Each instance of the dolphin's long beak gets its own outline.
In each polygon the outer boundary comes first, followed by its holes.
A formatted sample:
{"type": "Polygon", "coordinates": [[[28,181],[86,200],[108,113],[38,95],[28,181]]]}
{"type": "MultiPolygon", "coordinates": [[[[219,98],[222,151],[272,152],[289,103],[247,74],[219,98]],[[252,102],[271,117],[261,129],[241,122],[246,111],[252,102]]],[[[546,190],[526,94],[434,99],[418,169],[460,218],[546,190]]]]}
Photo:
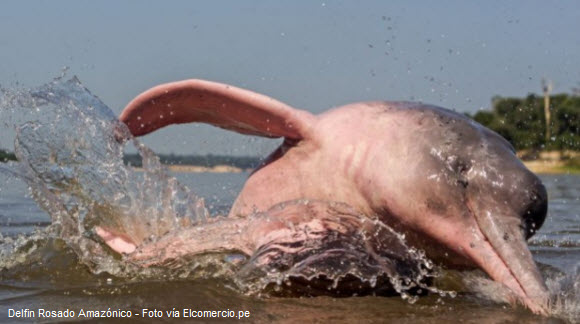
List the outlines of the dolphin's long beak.
{"type": "Polygon", "coordinates": [[[486,205],[481,201],[473,203],[480,206],[471,206],[477,224],[471,234],[473,235],[468,246],[464,247],[468,255],[493,279],[504,284],[518,297],[519,301],[536,314],[546,314],[548,310],[549,298],[548,290],[527,246],[522,229],[522,219],[516,215],[510,216],[502,214],[499,207],[486,205]]]}

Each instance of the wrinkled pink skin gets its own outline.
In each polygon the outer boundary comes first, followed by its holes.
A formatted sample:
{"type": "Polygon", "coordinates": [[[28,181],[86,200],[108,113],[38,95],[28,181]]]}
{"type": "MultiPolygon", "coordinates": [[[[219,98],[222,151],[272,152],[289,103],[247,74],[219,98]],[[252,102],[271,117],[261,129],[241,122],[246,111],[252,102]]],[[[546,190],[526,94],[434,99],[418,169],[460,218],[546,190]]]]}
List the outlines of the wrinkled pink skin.
{"type": "MultiPolygon", "coordinates": [[[[428,257],[447,267],[479,267],[511,290],[515,299],[537,313],[547,313],[549,295],[542,278],[526,245],[525,239],[541,226],[546,213],[546,192],[539,180],[518,160],[509,144],[496,134],[458,114],[438,107],[402,102],[375,102],[357,103],[333,109],[318,116],[288,106],[265,96],[231,86],[200,80],[188,80],[159,86],[142,93],[126,107],[120,118],[136,137],[171,124],[193,122],[204,122],[241,133],[271,137],[286,137],[285,142],[249,178],[230,211],[231,224],[207,225],[216,233],[228,233],[230,226],[243,224],[243,216],[257,211],[262,212],[279,203],[297,199],[344,202],[363,214],[379,216],[382,221],[406,235],[409,243],[426,251],[428,257]]],[[[167,238],[158,245],[140,250],[135,258],[143,258],[161,248],[171,257],[232,247],[251,254],[257,246],[255,235],[236,236],[221,242],[221,246],[214,243],[200,242],[199,235],[167,238]]],[[[121,253],[130,253],[136,250],[136,245],[110,230],[98,228],[98,233],[110,247],[121,253]]],[[[252,225],[263,233],[274,235],[279,228],[276,222],[252,225]]]]}

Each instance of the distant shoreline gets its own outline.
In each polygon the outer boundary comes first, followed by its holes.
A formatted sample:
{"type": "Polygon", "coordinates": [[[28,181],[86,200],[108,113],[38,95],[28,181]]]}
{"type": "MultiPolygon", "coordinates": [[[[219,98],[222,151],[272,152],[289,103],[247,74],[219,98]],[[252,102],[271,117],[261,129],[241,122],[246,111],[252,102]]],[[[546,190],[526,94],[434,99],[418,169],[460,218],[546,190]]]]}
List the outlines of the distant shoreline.
{"type": "Polygon", "coordinates": [[[580,174],[580,152],[568,151],[549,151],[536,152],[523,150],[516,153],[522,160],[525,166],[533,172],[539,174],[580,174]]]}
{"type": "Polygon", "coordinates": [[[551,161],[538,160],[534,161],[523,161],[524,165],[531,171],[537,174],[580,174],[580,168],[575,167],[571,167],[566,164],[565,161],[551,161]]]}
{"type": "MultiPolygon", "coordinates": [[[[567,165],[565,161],[551,160],[535,160],[533,161],[523,161],[524,165],[531,171],[538,174],[580,174],[580,168],[571,167],[567,165]]],[[[251,172],[252,169],[244,169],[237,167],[226,165],[218,165],[211,167],[188,165],[164,165],[170,172],[187,173],[234,173],[251,172]]],[[[139,167],[135,167],[135,170],[143,171],[143,168],[139,167]]]]}
{"type": "MultiPolygon", "coordinates": [[[[535,152],[528,150],[521,150],[517,154],[522,160],[525,166],[533,172],[539,174],[580,174],[580,152],[570,151],[547,151],[535,152]]],[[[241,157],[215,156],[207,157],[190,157],[180,158],[192,160],[195,159],[205,162],[212,159],[219,164],[208,166],[184,163],[179,164],[161,163],[169,170],[173,172],[192,173],[234,173],[251,172],[254,168],[250,166],[259,165],[260,158],[256,157],[241,157]],[[230,165],[229,161],[239,165],[238,166],[230,165]],[[220,163],[214,160],[218,160],[226,163],[220,163]]],[[[6,162],[16,159],[13,153],[4,151],[0,149],[0,162],[6,162]]],[[[139,166],[134,166],[134,170],[143,171],[143,168],[139,166]]],[[[135,162],[140,162],[137,155],[134,156],[135,162]]]]}

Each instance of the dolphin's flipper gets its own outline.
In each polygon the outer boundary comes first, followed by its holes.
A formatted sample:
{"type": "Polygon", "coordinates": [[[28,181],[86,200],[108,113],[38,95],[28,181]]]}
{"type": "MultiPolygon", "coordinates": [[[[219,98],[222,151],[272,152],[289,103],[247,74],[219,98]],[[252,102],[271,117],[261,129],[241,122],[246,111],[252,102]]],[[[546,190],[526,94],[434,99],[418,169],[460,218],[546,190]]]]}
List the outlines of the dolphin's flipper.
{"type": "Polygon", "coordinates": [[[113,250],[121,254],[130,254],[136,250],[137,246],[132,240],[124,235],[115,232],[108,228],[97,226],[95,229],[95,233],[113,250]]]}
{"type": "Polygon", "coordinates": [[[159,85],[144,92],[131,101],[125,108],[120,117],[121,121],[127,124],[132,134],[136,136],[144,135],[154,131],[159,128],[173,124],[196,122],[208,123],[219,127],[245,134],[269,137],[284,137],[292,139],[302,139],[308,137],[314,116],[308,112],[296,109],[266,96],[246,90],[224,84],[200,80],[186,80],[159,85]]]}
{"type": "Polygon", "coordinates": [[[370,219],[347,205],[333,202],[296,200],[278,204],[266,212],[254,214],[244,218],[218,217],[195,227],[168,234],[157,241],[143,245],[127,256],[129,261],[146,267],[150,266],[171,267],[181,265],[180,261],[196,255],[233,251],[240,252],[248,257],[236,275],[236,282],[249,293],[267,292],[276,295],[319,295],[348,296],[352,294],[367,294],[371,293],[392,294],[394,280],[400,276],[410,282],[405,284],[399,283],[398,289],[409,290],[421,287],[430,280],[430,273],[425,270],[425,260],[408,247],[400,235],[377,220],[370,219]],[[277,292],[271,290],[271,284],[278,283],[280,278],[284,283],[277,292]]]}
{"type": "Polygon", "coordinates": [[[163,266],[188,256],[229,251],[237,251],[249,255],[253,252],[253,242],[248,241],[246,236],[249,227],[253,225],[249,219],[243,218],[228,218],[219,216],[214,218],[209,219],[207,223],[173,232],[170,232],[156,241],[145,244],[139,247],[132,253],[128,255],[128,260],[142,266],[163,266]]]}

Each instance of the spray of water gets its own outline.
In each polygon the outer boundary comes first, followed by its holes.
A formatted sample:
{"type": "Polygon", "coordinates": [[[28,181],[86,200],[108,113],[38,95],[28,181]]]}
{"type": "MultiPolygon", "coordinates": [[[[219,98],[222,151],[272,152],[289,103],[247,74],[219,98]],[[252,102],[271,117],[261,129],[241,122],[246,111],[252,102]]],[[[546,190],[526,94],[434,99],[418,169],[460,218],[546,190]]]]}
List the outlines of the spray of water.
{"type": "Polygon", "coordinates": [[[122,159],[124,140],[130,139],[127,128],[120,123],[110,109],[88,91],[75,77],[69,80],[59,78],[37,89],[12,91],[4,90],[2,102],[4,112],[24,112],[25,122],[16,128],[15,152],[19,163],[4,167],[4,173],[8,172],[26,182],[34,199],[51,217],[52,223],[46,232],[64,241],[73,248],[82,262],[90,266],[96,272],[119,272],[118,262],[112,262],[111,254],[106,252],[92,231],[97,225],[116,229],[138,244],[156,239],[177,228],[192,226],[204,221],[208,216],[203,200],[178,183],[175,178],[168,176],[155,155],[135,139],[131,139],[141,155],[146,172],[139,173],[124,165],[122,159]]]}

